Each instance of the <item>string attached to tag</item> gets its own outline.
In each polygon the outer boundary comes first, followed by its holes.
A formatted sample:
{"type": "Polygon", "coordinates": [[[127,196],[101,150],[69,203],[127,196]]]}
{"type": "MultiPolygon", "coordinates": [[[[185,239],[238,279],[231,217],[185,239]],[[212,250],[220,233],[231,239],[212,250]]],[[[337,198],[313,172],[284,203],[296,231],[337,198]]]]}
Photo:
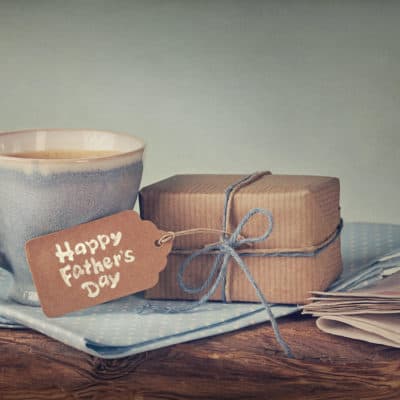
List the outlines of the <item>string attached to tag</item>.
{"type": "MultiPolygon", "coordinates": [[[[271,233],[273,228],[273,218],[270,211],[259,208],[254,208],[247,213],[233,233],[227,236],[226,231],[221,230],[224,234],[224,240],[204,247],[191,253],[183,262],[180,267],[178,274],[178,282],[181,289],[187,293],[194,294],[202,292],[208,287],[210,287],[208,291],[197,301],[185,306],[176,308],[170,307],[164,311],[168,313],[183,312],[190,311],[207,302],[214,293],[222,281],[226,280],[229,260],[232,258],[242,270],[253,287],[256,293],[267,313],[272,325],[276,339],[288,357],[294,358],[290,348],[280,334],[279,328],[268,301],[255,281],[248,267],[236,250],[243,245],[256,243],[267,239],[271,233]],[[216,256],[210,272],[206,280],[199,287],[190,287],[185,284],[184,279],[184,273],[194,259],[199,256],[216,252],[216,256]],[[245,225],[255,214],[262,214],[268,219],[268,227],[264,234],[258,237],[252,238],[239,238],[240,233],[245,225]]],[[[175,237],[187,234],[192,234],[195,232],[182,231],[180,232],[169,232],[161,237],[158,242],[161,246],[169,241],[173,241],[175,237]]],[[[199,229],[198,234],[207,230],[199,229]]]]}

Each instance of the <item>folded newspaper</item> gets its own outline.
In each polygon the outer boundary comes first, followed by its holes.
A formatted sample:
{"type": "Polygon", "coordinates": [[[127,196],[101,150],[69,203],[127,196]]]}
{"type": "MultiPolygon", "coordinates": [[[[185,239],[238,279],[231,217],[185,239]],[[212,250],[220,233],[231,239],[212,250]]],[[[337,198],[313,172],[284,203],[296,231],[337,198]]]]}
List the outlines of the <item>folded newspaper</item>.
{"type": "Polygon", "coordinates": [[[312,292],[311,302],[303,307],[303,313],[318,317],[317,322],[318,328],[325,332],[332,334],[384,345],[400,348],[400,272],[395,272],[394,274],[370,286],[348,292],[312,292]]]}

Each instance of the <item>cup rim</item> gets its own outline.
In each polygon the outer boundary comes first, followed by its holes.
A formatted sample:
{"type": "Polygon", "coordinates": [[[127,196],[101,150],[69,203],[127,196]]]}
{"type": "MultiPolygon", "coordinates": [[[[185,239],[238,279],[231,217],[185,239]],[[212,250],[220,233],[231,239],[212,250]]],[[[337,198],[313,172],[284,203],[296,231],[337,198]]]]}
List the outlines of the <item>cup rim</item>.
{"type": "Polygon", "coordinates": [[[134,139],[139,143],[139,147],[133,151],[120,152],[116,154],[96,157],[79,158],[57,159],[32,158],[26,157],[23,158],[10,155],[0,154],[0,161],[5,160],[23,163],[24,162],[47,163],[53,164],[68,163],[93,163],[103,161],[105,160],[118,159],[125,157],[134,155],[143,152],[145,148],[145,143],[143,139],[135,135],[107,130],[80,128],[36,128],[32,129],[26,129],[0,132],[0,138],[8,135],[28,133],[34,133],[40,131],[45,131],[58,133],[67,132],[77,132],[81,131],[103,133],[134,139]]]}

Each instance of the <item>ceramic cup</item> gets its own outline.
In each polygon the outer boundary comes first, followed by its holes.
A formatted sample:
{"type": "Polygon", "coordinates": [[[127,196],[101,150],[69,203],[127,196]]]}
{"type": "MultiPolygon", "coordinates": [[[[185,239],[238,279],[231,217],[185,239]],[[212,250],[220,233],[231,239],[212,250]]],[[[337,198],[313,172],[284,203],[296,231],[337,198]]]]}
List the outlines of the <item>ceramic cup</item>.
{"type": "Polygon", "coordinates": [[[11,297],[22,304],[39,305],[39,301],[25,256],[24,245],[29,239],[66,228],[124,210],[133,208],[142,176],[142,157],[145,144],[139,139],[130,135],[103,131],[87,130],[47,129],[0,133],[0,250],[2,262],[14,275],[14,286],[11,292],[11,297]],[[11,154],[52,150],[89,152],[94,151],[108,151],[117,153],[93,157],[93,155],[69,159],[52,158],[48,159],[20,158],[11,154]]]}

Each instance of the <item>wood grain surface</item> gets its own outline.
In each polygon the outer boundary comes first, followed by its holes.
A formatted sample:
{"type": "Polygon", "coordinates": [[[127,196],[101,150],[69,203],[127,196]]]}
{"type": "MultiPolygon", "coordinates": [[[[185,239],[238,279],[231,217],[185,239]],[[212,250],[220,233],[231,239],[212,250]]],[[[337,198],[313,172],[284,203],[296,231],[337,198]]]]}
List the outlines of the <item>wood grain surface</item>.
{"type": "Polygon", "coordinates": [[[0,329],[0,400],[59,399],[258,399],[370,399],[400,400],[400,350],[328,335],[317,330],[314,319],[297,316],[280,319],[281,332],[294,351],[296,359],[286,359],[276,344],[270,325],[263,324],[236,332],[191,342],[116,360],[103,360],[78,351],[30,330],[18,330],[0,329]]]}

